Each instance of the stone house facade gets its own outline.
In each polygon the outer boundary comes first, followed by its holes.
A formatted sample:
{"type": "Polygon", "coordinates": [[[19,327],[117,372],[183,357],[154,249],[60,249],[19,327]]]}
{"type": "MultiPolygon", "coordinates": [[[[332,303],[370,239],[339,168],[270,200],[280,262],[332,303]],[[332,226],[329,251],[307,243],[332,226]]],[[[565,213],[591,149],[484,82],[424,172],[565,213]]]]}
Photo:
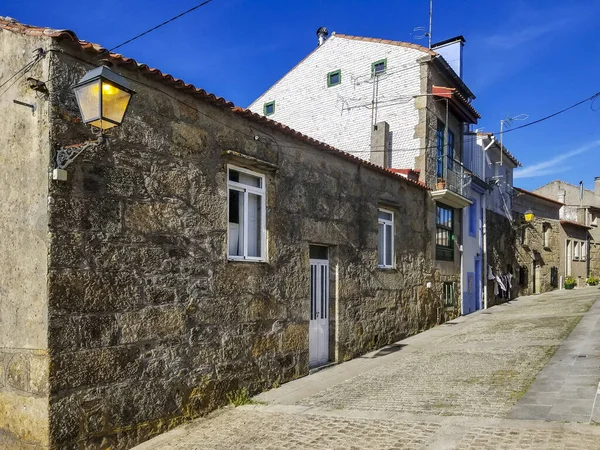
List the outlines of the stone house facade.
{"type": "MultiPolygon", "coordinates": [[[[578,267],[576,271],[577,277],[595,276],[600,278],[600,177],[595,177],[593,190],[584,188],[583,183],[580,187],[559,180],[555,180],[535,190],[535,192],[548,197],[557,199],[565,204],[561,212],[561,219],[567,222],[577,223],[588,228],[587,240],[581,238],[582,230],[574,231],[574,225],[567,225],[564,235],[568,235],[567,230],[572,231],[580,237],[578,239],[572,236],[573,244],[565,243],[565,255],[570,252],[575,255],[575,245],[583,246],[582,242],[587,241],[586,267],[585,272],[580,268],[582,260],[574,261],[578,267]],[[571,244],[574,248],[570,249],[571,244]]],[[[565,260],[565,270],[569,271],[572,267],[567,266],[565,260]]]]}
{"type": "Polygon", "coordinates": [[[519,295],[531,295],[550,291],[559,288],[560,279],[564,279],[564,272],[561,265],[564,239],[563,234],[563,228],[559,219],[561,209],[564,205],[559,202],[516,187],[513,199],[513,207],[515,215],[516,253],[518,268],[515,272],[515,293],[519,295]],[[525,211],[532,211],[535,219],[529,223],[524,220],[525,211]]]}
{"type": "Polygon", "coordinates": [[[127,448],[228,402],[226,397],[244,388],[253,393],[307,374],[311,365],[347,360],[457,316],[461,311],[454,279],[436,266],[436,206],[426,186],[331,147],[160,72],[77,38],[73,32],[25,25],[0,17],[1,80],[26,66],[37,48],[44,50],[26,75],[43,85],[18,80],[0,99],[5,114],[0,119],[0,147],[4,148],[0,177],[5,198],[0,210],[1,248],[5,263],[0,268],[0,446],[34,448],[127,448]],[[137,91],[122,127],[110,131],[107,144],[83,154],[68,169],[68,182],[51,180],[56,150],[94,137],[81,121],[71,87],[102,58],[108,58],[137,91]],[[34,105],[34,110],[13,101],[34,105]]]}
{"type": "Polygon", "coordinates": [[[573,222],[565,220],[560,220],[561,230],[561,241],[565,244],[561,246],[561,258],[564,262],[563,269],[564,274],[575,279],[578,286],[585,286],[587,278],[590,274],[589,270],[590,262],[590,252],[589,235],[590,227],[577,222],[573,222]]]}

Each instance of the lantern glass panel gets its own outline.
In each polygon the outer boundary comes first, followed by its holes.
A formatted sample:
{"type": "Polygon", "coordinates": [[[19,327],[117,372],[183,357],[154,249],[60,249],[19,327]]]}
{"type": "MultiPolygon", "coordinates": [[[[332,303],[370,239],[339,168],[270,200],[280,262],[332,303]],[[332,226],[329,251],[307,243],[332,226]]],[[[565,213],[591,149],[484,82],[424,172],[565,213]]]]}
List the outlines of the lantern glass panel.
{"type": "Polygon", "coordinates": [[[112,84],[104,80],[102,82],[102,116],[104,128],[109,128],[115,125],[120,125],[122,121],[130,100],[131,98],[131,93],[121,89],[113,84],[112,84]],[[109,123],[114,122],[113,124],[109,123]]]}
{"type": "Polygon", "coordinates": [[[89,123],[100,118],[101,114],[100,84],[101,80],[97,80],[77,87],[74,90],[78,103],[79,107],[84,123],[89,123]]]}

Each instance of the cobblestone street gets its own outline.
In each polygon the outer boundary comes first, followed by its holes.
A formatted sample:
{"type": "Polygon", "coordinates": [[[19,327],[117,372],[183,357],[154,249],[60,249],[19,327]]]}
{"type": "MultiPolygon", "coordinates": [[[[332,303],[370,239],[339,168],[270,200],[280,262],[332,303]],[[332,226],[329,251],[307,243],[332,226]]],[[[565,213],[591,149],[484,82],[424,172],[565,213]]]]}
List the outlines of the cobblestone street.
{"type": "Polygon", "coordinates": [[[357,359],[325,369],[260,395],[255,399],[261,403],[222,410],[142,444],[138,449],[274,449],[288,448],[309,449],[534,449],[600,449],[600,427],[588,424],[588,417],[598,418],[592,409],[596,386],[600,380],[600,344],[596,324],[600,322],[600,291],[596,287],[572,291],[559,291],[521,299],[458,319],[357,359]]]}

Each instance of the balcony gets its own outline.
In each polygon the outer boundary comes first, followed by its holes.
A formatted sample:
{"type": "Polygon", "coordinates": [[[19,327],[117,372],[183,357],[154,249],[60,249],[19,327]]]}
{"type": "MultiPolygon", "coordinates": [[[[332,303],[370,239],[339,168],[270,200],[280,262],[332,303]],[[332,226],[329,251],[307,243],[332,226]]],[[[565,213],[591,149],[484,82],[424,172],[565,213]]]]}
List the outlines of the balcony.
{"type": "Polygon", "coordinates": [[[466,169],[461,163],[447,156],[443,157],[432,156],[428,158],[427,181],[427,186],[432,190],[431,195],[433,199],[443,203],[454,208],[463,208],[473,203],[467,197],[467,187],[471,181],[471,172],[466,169]]]}

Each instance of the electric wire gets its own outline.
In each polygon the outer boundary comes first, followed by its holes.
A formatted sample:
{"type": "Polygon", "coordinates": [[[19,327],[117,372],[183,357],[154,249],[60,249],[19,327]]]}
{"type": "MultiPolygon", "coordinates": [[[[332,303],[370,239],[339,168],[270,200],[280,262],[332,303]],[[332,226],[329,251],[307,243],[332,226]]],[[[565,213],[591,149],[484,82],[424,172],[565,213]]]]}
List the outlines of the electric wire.
{"type": "Polygon", "coordinates": [[[5,93],[17,82],[28,72],[45,56],[45,52],[38,49],[36,56],[17,71],[1,84],[0,85],[0,89],[7,85],[10,81],[14,79],[13,83],[10,84],[4,91],[0,92],[0,97],[5,93]]]}
{"type": "Polygon", "coordinates": [[[213,0],[205,0],[205,1],[177,15],[165,21],[160,24],[149,29],[129,39],[118,45],[107,50],[109,52],[111,52],[148,34],[176,20],[184,16],[189,13],[198,9],[206,5],[213,0]]]}
{"type": "MultiPolygon", "coordinates": [[[[125,75],[121,74],[125,78],[130,81],[161,93],[207,118],[231,130],[250,138],[254,138],[254,134],[247,133],[231,126],[225,122],[221,121],[190,104],[181,100],[165,91],[156,87],[125,75]]],[[[572,109],[589,101],[592,101],[600,97],[600,91],[591,96],[565,108],[525,125],[502,131],[505,133],[543,122],[572,109]]],[[[377,150],[377,148],[385,146],[375,146],[376,150],[368,150],[356,153],[376,152],[414,152],[424,150],[437,149],[437,144],[422,147],[406,148],[394,148],[390,149],[384,148],[377,150]]],[[[84,63],[97,66],[97,64],[63,51],[50,49],[49,52],[55,52],[64,53],[84,63]]],[[[53,92],[67,92],[71,93],[71,86],[56,90],[53,92]]],[[[476,142],[477,136],[472,137],[474,138],[462,140],[464,144],[476,142]]],[[[286,144],[283,147],[299,149],[305,149],[305,147],[286,144]]],[[[150,107],[139,109],[140,113],[150,110],[150,107]]],[[[339,149],[335,149],[331,151],[340,151],[351,154],[352,153],[339,149]]],[[[328,144],[324,143],[322,144],[332,147],[328,144]]],[[[500,134],[499,130],[498,132],[492,134],[500,134]]]]}

